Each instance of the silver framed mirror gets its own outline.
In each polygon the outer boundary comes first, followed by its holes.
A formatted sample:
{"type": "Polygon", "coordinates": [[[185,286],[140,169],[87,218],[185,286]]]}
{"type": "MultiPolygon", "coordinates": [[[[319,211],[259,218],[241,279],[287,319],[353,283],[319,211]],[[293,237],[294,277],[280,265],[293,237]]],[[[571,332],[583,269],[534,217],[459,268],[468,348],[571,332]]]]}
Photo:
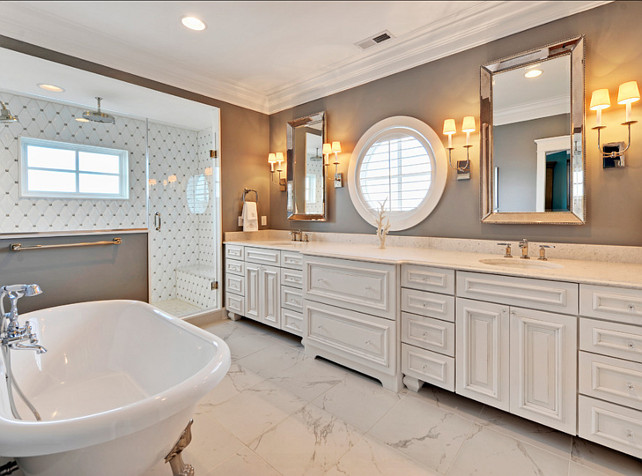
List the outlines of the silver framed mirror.
{"type": "Polygon", "coordinates": [[[288,220],[307,221],[327,221],[326,186],[324,160],[322,152],[323,143],[326,141],[325,112],[320,112],[288,122],[287,127],[287,214],[288,220]]]}
{"type": "Polygon", "coordinates": [[[480,166],[482,222],[500,224],[584,224],[586,219],[584,136],[584,38],[578,37],[514,55],[482,66],[480,78],[480,108],[481,142],[480,166]]]}

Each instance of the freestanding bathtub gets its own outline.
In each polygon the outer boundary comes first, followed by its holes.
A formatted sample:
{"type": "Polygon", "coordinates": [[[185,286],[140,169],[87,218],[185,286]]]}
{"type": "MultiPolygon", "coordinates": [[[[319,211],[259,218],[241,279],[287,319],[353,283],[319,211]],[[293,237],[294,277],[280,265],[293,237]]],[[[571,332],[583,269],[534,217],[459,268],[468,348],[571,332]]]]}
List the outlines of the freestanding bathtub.
{"type": "Polygon", "coordinates": [[[16,457],[21,470],[28,476],[138,476],[167,455],[187,424],[198,401],[221,381],[231,365],[229,349],[221,339],[142,302],[121,300],[80,303],[32,312],[21,316],[21,323],[29,319],[47,353],[40,355],[28,350],[11,350],[13,373],[19,385],[40,413],[42,421],[38,422],[14,391],[17,406],[23,421],[12,417],[5,382],[0,382],[0,456],[16,457]]]}

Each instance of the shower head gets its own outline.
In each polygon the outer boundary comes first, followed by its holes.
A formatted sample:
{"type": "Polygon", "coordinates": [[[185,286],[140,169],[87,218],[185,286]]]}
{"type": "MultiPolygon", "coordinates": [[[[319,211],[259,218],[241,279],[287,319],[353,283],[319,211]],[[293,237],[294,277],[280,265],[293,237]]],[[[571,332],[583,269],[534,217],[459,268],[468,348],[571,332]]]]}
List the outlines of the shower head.
{"type": "Polygon", "coordinates": [[[114,124],[116,119],[112,116],[101,111],[101,102],[102,98],[96,96],[97,104],[97,111],[84,111],[82,115],[83,118],[89,121],[94,122],[109,124],[114,124]]]}
{"type": "Polygon", "coordinates": [[[6,106],[5,102],[0,101],[1,108],[0,111],[0,123],[6,123],[15,122],[17,121],[17,117],[11,114],[11,113],[6,106]]]}

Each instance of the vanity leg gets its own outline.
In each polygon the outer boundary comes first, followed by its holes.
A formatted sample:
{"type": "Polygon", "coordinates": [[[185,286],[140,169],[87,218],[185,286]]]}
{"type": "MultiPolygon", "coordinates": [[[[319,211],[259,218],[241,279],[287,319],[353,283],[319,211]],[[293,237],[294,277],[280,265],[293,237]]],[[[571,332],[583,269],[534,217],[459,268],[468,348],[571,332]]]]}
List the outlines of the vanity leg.
{"type": "Polygon", "coordinates": [[[415,392],[418,392],[422,387],[424,382],[420,380],[413,377],[408,376],[404,376],[403,381],[404,385],[411,390],[415,392]]]}
{"type": "Polygon", "coordinates": [[[182,451],[188,446],[191,441],[191,425],[193,424],[193,420],[191,418],[188,424],[179,438],[175,445],[165,458],[165,462],[170,464],[174,476],[194,476],[195,472],[193,466],[184,462],[182,458],[182,451]]]}
{"type": "Polygon", "coordinates": [[[228,311],[228,318],[233,321],[237,321],[241,319],[242,316],[230,311],[228,311]]]}

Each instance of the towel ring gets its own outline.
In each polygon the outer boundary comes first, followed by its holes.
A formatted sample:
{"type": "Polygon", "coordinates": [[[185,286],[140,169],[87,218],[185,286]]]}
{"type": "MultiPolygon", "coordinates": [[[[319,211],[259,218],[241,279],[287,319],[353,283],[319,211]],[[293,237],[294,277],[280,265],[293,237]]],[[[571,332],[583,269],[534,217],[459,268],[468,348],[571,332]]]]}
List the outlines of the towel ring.
{"type": "Polygon", "coordinates": [[[258,193],[256,190],[252,189],[244,188],[243,195],[243,203],[245,203],[247,194],[253,192],[255,193],[256,200],[255,200],[258,204],[258,193]]]}

